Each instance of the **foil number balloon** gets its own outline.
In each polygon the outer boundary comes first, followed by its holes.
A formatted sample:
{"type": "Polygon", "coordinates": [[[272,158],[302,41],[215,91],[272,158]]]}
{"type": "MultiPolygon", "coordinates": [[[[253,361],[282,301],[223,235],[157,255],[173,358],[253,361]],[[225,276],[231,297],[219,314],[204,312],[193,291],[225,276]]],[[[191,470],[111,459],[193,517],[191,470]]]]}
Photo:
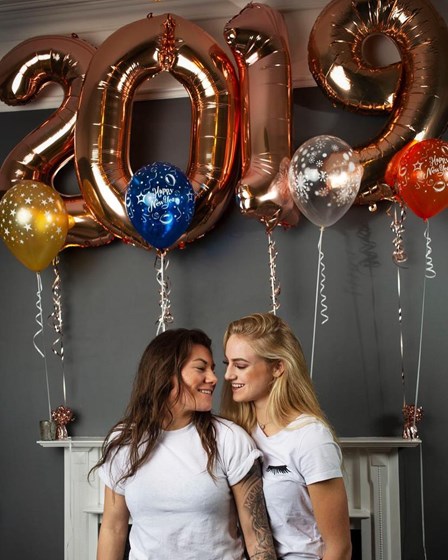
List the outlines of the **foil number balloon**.
{"type": "Polygon", "coordinates": [[[239,71],[242,112],[241,142],[242,156],[242,176],[237,188],[237,199],[242,213],[258,218],[270,230],[278,224],[293,226],[297,224],[299,216],[288,189],[287,172],[291,156],[291,129],[292,97],[291,74],[287,28],[281,14],[264,4],[251,3],[225,25],[224,35],[236,59],[239,71]]]}
{"type": "MultiPolygon", "coordinates": [[[[19,181],[32,180],[53,186],[54,176],[73,157],[74,145],[74,132],[84,75],[96,48],[77,38],[56,35],[36,37],[22,42],[8,53],[0,62],[0,100],[10,105],[25,104],[33,100],[49,82],[57,82],[63,87],[64,97],[61,105],[49,118],[25,138],[9,153],[0,170],[0,197],[12,186],[19,181]]],[[[61,195],[71,220],[71,228],[63,245],[84,247],[101,245],[110,242],[113,238],[92,216],[81,195],[61,195]]]]}
{"type": "Polygon", "coordinates": [[[103,226],[126,242],[148,248],[148,244],[134,228],[126,212],[125,193],[132,175],[129,164],[129,134],[133,97],[138,86],[146,79],[155,77],[160,72],[167,71],[188,89],[192,105],[192,130],[187,174],[196,194],[195,214],[188,229],[175,244],[190,242],[206,233],[221,215],[233,194],[230,188],[231,172],[234,161],[239,127],[238,92],[235,72],[226,54],[208,34],[198,26],[179,17],[165,14],[140,20],[123,27],[114,33],[99,47],[89,67],[84,85],[75,137],[77,171],[81,190],[89,206],[103,226]]]}
{"type": "Polygon", "coordinates": [[[390,118],[378,136],[364,145],[355,148],[365,170],[357,203],[369,203],[386,198],[393,198],[395,194],[382,180],[388,164],[394,154],[413,140],[419,141],[440,136],[448,124],[448,27],[429,0],[333,0],[324,8],[314,24],[309,41],[309,63],[311,71],[318,84],[330,99],[353,111],[391,111],[390,118]],[[384,34],[395,42],[401,56],[401,64],[383,68],[374,68],[364,61],[362,49],[366,38],[376,34],[384,34]]]}

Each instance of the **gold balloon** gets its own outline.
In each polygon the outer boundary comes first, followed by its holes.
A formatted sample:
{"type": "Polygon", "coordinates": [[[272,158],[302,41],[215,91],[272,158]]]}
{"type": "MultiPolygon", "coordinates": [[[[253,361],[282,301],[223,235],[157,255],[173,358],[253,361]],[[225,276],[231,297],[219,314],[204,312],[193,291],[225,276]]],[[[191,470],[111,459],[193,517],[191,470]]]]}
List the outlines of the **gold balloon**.
{"type": "MultiPolygon", "coordinates": [[[[85,73],[96,48],[74,36],[70,37],[56,35],[35,37],[21,43],[9,52],[0,62],[0,99],[8,105],[22,105],[31,102],[50,81],[62,85],[64,95],[63,100],[59,108],[35,130],[29,134],[9,153],[0,170],[0,198],[12,186],[21,180],[34,180],[53,186],[55,175],[73,157],[74,147],[74,132],[79,102],[85,73]]],[[[101,245],[112,241],[113,236],[96,222],[81,195],[61,195],[67,210],[75,223],[66,240],[65,246],[87,247],[101,245]]]]}
{"type": "Polygon", "coordinates": [[[48,266],[64,245],[68,230],[68,218],[64,203],[60,195],[50,187],[40,182],[29,180],[24,180],[17,183],[7,191],[0,202],[0,233],[6,245],[16,258],[31,270],[39,272],[48,266]]]}
{"type": "Polygon", "coordinates": [[[131,244],[148,248],[148,244],[135,230],[126,213],[125,193],[132,174],[129,162],[130,125],[134,93],[140,84],[162,72],[168,72],[182,84],[190,95],[192,112],[189,167],[186,172],[196,194],[196,205],[194,217],[187,231],[176,241],[176,246],[193,241],[207,232],[221,216],[227,204],[232,198],[232,168],[234,164],[239,127],[238,82],[230,60],[214,39],[198,26],[180,17],[165,14],[133,22],[117,30],[100,46],[94,57],[87,73],[82,95],[75,138],[77,174],[84,197],[99,222],[116,236],[131,244]]]}
{"type": "Polygon", "coordinates": [[[355,202],[359,204],[369,204],[384,199],[393,199],[395,194],[392,188],[382,181],[388,164],[394,154],[410,142],[441,136],[448,122],[448,27],[429,0],[333,0],[322,11],[315,23],[310,36],[308,49],[310,69],[317,83],[331,100],[351,110],[362,112],[391,111],[390,117],[383,130],[373,139],[355,149],[364,168],[364,174],[359,195],[355,202]],[[365,38],[382,33],[393,40],[401,54],[401,62],[384,68],[374,68],[363,60],[362,48],[365,38]]]}
{"type": "Polygon", "coordinates": [[[292,199],[288,186],[288,168],[292,154],[291,141],[292,88],[288,38],[285,22],[280,13],[266,5],[255,3],[251,3],[225,25],[224,35],[236,59],[239,71],[242,113],[242,176],[237,188],[237,198],[242,213],[258,218],[270,230],[278,224],[292,226],[298,224],[299,212],[292,199]]]}

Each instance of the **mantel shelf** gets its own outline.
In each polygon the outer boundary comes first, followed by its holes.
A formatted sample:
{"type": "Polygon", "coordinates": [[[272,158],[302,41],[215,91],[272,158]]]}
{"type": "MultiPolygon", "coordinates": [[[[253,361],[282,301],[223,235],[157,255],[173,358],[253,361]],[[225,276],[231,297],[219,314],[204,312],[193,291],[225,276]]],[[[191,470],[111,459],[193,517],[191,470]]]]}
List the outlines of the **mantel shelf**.
{"type": "MultiPolygon", "coordinates": [[[[384,449],[416,447],[421,444],[421,439],[406,439],[399,437],[340,437],[339,441],[342,448],[348,448],[384,449]]],[[[48,441],[40,440],[36,442],[43,447],[81,448],[101,447],[105,438],[101,436],[78,436],[76,437],[71,437],[61,440],[54,440],[48,441]]]]}

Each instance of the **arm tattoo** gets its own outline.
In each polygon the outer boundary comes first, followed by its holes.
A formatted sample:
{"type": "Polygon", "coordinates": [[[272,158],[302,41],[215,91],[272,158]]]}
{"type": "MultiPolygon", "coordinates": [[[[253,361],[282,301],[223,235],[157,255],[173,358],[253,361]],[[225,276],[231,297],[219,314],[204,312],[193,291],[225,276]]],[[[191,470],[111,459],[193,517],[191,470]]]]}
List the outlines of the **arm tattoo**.
{"type": "Polygon", "coordinates": [[[257,460],[249,472],[243,480],[245,493],[244,500],[244,506],[248,511],[252,520],[252,525],[256,539],[256,546],[255,550],[250,557],[251,560],[276,560],[271,530],[269,524],[263,492],[260,464],[257,460]]]}

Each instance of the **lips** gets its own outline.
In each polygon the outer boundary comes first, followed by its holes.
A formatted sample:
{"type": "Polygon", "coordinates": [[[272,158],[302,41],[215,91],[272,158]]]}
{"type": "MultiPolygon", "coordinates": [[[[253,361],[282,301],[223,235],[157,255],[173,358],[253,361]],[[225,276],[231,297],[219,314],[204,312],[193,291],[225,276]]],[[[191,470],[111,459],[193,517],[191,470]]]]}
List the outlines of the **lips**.
{"type": "Polygon", "coordinates": [[[198,391],[203,394],[210,395],[210,397],[213,393],[213,390],[207,389],[199,389],[198,391]]]}
{"type": "Polygon", "coordinates": [[[237,390],[242,388],[243,386],[244,388],[244,384],[232,383],[232,390],[237,390]]]}

